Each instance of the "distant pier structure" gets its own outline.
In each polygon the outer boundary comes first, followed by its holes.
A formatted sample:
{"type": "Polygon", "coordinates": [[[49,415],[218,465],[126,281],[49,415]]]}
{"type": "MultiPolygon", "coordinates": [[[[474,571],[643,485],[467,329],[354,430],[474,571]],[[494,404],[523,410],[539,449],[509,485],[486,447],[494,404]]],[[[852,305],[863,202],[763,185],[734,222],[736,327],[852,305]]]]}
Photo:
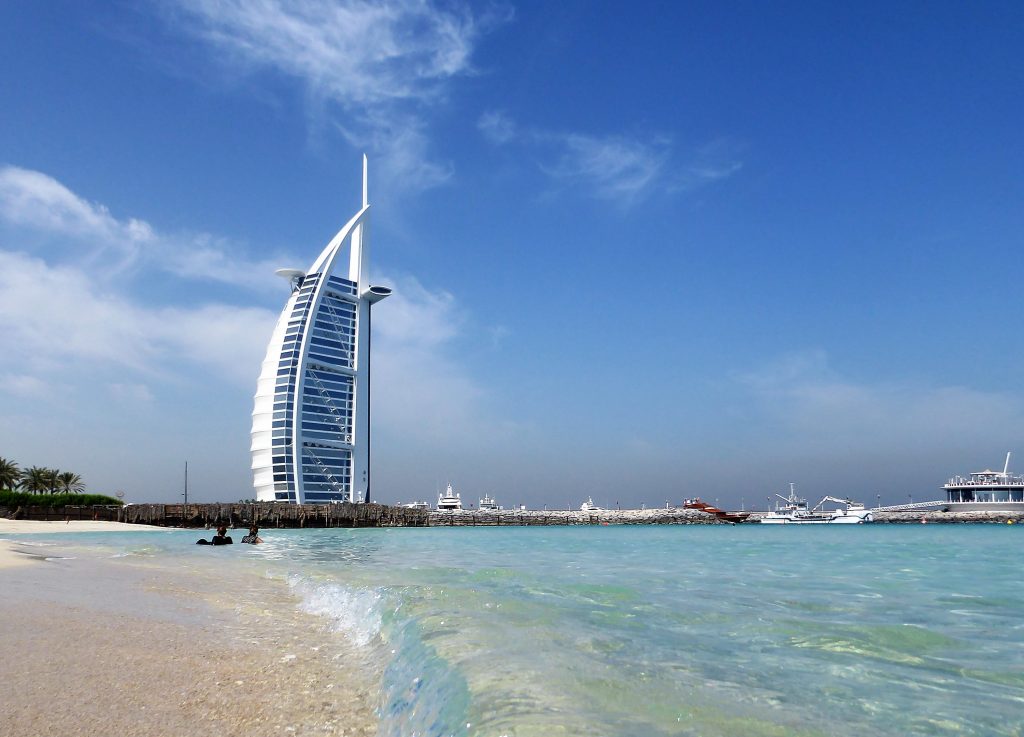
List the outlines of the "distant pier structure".
{"type": "Polygon", "coordinates": [[[324,502],[370,502],[370,346],[371,306],[392,293],[388,287],[369,285],[369,214],[367,162],[363,156],[362,206],[330,241],[307,270],[279,269],[276,273],[288,281],[291,292],[274,329],[258,381],[252,417],[251,446],[253,481],[258,502],[320,503],[324,502]]]}

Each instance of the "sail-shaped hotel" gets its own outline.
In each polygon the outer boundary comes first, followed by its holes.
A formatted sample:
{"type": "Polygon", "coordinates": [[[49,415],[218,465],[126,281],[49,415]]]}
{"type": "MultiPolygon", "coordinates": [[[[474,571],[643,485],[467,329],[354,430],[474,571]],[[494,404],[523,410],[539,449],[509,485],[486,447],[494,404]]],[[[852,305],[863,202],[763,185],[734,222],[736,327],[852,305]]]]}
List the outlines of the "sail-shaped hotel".
{"type": "Polygon", "coordinates": [[[292,291],[273,332],[262,367],[255,397],[251,437],[252,466],[257,500],[308,503],[369,501],[370,462],[369,443],[370,325],[371,305],[392,293],[390,288],[368,285],[369,241],[367,164],[363,157],[362,207],[331,240],[308,270],[281,269],[276,272],[288,280],[292,291]]]}

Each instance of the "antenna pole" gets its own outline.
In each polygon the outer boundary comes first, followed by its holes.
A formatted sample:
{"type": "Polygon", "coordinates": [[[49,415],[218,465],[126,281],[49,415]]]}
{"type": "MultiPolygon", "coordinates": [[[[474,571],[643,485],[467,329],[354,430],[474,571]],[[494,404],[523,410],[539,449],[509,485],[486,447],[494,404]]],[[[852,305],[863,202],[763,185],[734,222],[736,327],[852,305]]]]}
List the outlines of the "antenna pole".
{"type": "Polygon", "coordinates": [[[1007,452],[1006,458],[1004,466],[1003,474],[1005,477],[1008,473],[1008,469],[1011,455],[1011,452],[1007,452]]]}
{"type": "Polygon", "coordinates": [[[363,171],[362,194],[362,202],[363,208],[369,204],[368,199],[368,162],[367,157],[364,153],[363,158],[363,171]]]}
{"type": "Polygon", "coordinates": [[[187,517],[188,491],[188,463],[186,459],[185,463],[184,482],[184,509],[182,525],[184,528],[185,522],[185,518],[187,517]]]}

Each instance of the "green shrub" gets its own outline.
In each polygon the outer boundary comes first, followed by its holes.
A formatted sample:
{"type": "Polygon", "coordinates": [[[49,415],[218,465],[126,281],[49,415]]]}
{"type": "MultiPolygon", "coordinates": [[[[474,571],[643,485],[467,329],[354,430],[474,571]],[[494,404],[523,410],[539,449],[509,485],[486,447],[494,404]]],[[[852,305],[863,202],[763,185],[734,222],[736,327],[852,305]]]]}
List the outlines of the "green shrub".
{"type": "Polygon", "coordinates": [[[115,498],[98,494],[32,494],[5,490],[0,492],[0,506],[11,507],[26,506],[59,507],[70,505],[80,506],[99,505],[111,505],[122,506],[123,502],[115,498]]]}

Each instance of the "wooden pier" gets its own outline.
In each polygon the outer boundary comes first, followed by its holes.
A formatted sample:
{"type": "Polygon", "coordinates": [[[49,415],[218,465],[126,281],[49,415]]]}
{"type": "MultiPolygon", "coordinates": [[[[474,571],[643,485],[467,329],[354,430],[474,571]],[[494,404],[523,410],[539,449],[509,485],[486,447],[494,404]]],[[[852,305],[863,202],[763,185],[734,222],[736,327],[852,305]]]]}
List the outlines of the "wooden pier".
{"type": "Polygon", "coordinates": [[[144,504],[134,504],[122,506],[77,506],[55,507],[29,506],[12,509],[0,509],[0,516],[16,519],[37,520],[98,520],[171,527],[203,528],[223,525],[233,528],[247,528],[254,524],[262,528],[339,527],[343,528],[370,527],[421,527],[429,525],[427,511],[377,504],[298,504],[267,502],[258,503],[144,504]]]}

